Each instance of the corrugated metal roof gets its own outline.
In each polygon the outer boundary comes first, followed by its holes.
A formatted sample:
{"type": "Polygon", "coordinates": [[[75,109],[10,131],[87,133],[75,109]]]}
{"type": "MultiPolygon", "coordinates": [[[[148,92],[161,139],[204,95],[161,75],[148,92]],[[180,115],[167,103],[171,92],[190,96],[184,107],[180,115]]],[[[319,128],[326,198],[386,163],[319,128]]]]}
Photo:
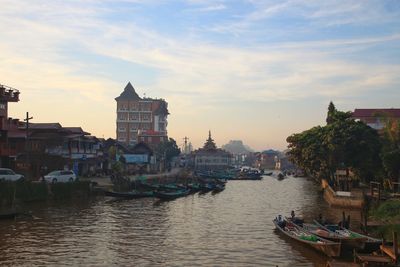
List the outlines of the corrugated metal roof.
{"type": "MultiPolygon", "coordinates": [[[[29,128],[32,129],[61,129],[62,127],[60,123],[29,123],[29,128]]],[[[21,124],[25,127],[26,123],[21,124]]]]}
{"type": "Polygon", "coordinates": [[[389,116],[398,117],[400,118],[400,109],[391,108],[389,109],[381,108],[383,109],[355,109],[353,113],[353,117],[359,118],[360,117],[374,117],[380,114],[381,113],[389,115],[389,116]]]}

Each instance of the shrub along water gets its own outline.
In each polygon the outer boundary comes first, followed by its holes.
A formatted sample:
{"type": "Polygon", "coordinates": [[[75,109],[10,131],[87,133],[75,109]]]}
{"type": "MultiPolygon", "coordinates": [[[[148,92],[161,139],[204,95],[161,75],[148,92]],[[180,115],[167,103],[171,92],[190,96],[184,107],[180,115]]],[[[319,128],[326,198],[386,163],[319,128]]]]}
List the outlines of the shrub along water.
{"type": "Polygon", "coordinates": [[[78,181],[71,183],[61,183],[49,184],[42,182],[20,181],[13,182],[11,181],[0,181],[0,207],[10,207],[15,205],[16,201],[23,202],[44,201],[50,199],[57,199],[55,200],[77,197],[86,197],[90,195],[90,182],[86,181],[78,181]]]}
{"type": "Polygon", "coordinates": [[[376,230],[376,234],[390,240],[392,237],[392,231],[400,233],[400,200],[388,200],[375,207],[371,209],[370,213],[371,217],[375,219],[380,221],[385,222],[385,225],[380,227],[376,230]]]}

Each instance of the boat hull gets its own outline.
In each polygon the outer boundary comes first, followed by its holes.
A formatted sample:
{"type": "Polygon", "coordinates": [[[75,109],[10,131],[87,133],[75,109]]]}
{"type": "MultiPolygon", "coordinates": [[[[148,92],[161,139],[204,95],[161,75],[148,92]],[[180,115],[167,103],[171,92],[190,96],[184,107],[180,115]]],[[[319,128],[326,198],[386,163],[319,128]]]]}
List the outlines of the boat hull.
{"type": "MultiPolygon", "coordinates": [[[[356,238],[338,238],[337,241],[338,239],[342,243],[345,248],[355,248],[360,249],[364,251],[374,251],[380,248],[379,247],[383,240],[379,239],[373,238],[369,236],[365,235],[346,229],[342,228],[339,229],[344,230],[355,236],[359,236],[356,238]]],[[[314,220],[314,222],[318,227],[319,225],[322,229],[333,232],[332,231],[324,225],[319,222],[318,220],[314,220]]]]}
{"type": "Polygon", "coordinates": [[[273,222],[277,230],[278,230],[283,234],[288,237],[298,242],[305,244],[310,247],[317,251],[321,252],[330,257],[339,257],[341,252],[341,244],[335,242],[320,238],[318,239],[322,242],[320,243],[318,242],[314,242],[302,239],[288,231],[287,231],[280,226],[276,219],[273,222]]]}
{"type": "Polygon", "coordinates": [[[317,224],[302,224],[303,228],[307,231],[325,239],[326,239],[343,244],[342,245],[342,250],[345,251],[355,249],[363,249],[364,245],[367,240],[367,238],[362,236],[355,235],[351,236],[347,236],[339,234],[340,233],[330,231],[324,227],[317,224]]]}
{"type": "Polygon", "coordinates": [[[156,191],[154,192],[154,196],[160,199],[165,200],[172,200],[177,198],[186,196],[190,193],[190,189],[186,189],[184,190],[180,190],[174,191],[168,192],[170,191],[156,191]]]}
{"type": "Polygon", "coordinates": [[[105,191],[105,195],[108,196],[122,198],[131,199],[149,197],[153,197],[154,195],[153,191],[136,192],[136,191],[123,192],[105,191]]]}

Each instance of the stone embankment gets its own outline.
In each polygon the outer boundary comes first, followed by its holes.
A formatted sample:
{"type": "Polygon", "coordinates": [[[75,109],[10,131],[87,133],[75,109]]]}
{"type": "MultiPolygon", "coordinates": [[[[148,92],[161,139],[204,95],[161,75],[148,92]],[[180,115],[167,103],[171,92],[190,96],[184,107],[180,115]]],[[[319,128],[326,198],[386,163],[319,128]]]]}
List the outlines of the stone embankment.
{"type": "Polygon", "coordinates": [[[360,190],[353,190],[350,192],[339,191],[335,191],[331,188],[326,180],[322,180],[322,187],[324,191],[324,198],[331,206],[336,207],[341,207],[351,209],[362,209],[364,206],[364,199],[363,192],[360,190]]]}

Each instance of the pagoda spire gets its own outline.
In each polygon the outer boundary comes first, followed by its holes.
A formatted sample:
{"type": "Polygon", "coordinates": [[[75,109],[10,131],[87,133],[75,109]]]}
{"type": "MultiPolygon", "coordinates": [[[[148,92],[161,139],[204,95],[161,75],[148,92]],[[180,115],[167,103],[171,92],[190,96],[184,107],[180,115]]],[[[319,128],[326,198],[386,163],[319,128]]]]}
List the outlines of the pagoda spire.
{"type": "Polygon", "coordinates": [[[216,145],[214,141],[211,136],[211,132],[209,129],[209,136],[204,145],[204,149],[209,150],[217,149],[216,145]]]}

